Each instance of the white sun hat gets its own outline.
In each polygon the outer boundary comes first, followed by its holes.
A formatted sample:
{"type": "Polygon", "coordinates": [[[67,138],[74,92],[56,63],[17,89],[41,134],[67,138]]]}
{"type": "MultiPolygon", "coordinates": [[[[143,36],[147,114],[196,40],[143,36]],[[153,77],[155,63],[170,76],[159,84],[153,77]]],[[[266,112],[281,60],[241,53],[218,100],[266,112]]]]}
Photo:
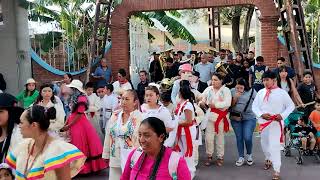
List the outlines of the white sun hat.
{"type": "Polygon", "coordinates": [[[74,79],[76,80],[72,80],[72,82],[68,85],[66,85],[67,87],[74,88],[78,89],[80,92],[85,93],[85,91],[83,89],[83,84],[80,80],[74,79]]]}

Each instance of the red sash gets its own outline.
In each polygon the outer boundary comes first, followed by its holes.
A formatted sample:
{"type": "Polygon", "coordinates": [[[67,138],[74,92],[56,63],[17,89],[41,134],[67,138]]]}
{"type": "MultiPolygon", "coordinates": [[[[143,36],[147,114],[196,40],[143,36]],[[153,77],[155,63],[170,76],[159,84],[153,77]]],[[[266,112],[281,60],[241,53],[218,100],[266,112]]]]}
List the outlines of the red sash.
{"type": "Polygon", "coordinates": [[[214,108],[211,108],[211,112],[213,112],[219,115],[218,116],[218,117],[214,125],[215,129],[215,131],[218,135],[219,131],[219,125],[222,120],[223,120],[224,124],[224,132],[228,132],[229,130],[229,123],[227,119],[228,110],[224,110],[224,111],[214,108]]]}
{"type": "MultiPolygon", "coordinates": [[[[194,123],[196,121],[194,121],[189,125],[183,126],[179,125],[177,131],[177,142],[179,142],[181,138],[182,134],[182,129],[184,129],[186,138],[187,148],[185,155],[185,157],[191,157],[193,152],[192,136],[191,135],[190,128],[194,123]]],[[[179,105],[178,103],[176,110],[175,109],[175,114],[178,115],[178,112],[180,116],[180,114],[184,111],[183,110],[186,105],[188,101],[185,101],[182,105],[182,107],[180,113],[179,113],[179,110],[181,106],[180,102],[179,105]]],[[[174,146],[173,150],[175,151],[179,151],[180,152],[181,150],[178,144],[178,143],[174,146]]]]}
{"type": "MultiPolygon", "coordinates": [[[[269,118],[271,119],[266,122],[262,124],[261,123],[259,129],[260,131],[261,132],[274,121],[276,121],[276,115],[274,115],[269,118]]],[[[281,130],[280,142],[282,143],[284,142],[283,127],[281,121],[278,121],[280,126],[281,130]]]]}

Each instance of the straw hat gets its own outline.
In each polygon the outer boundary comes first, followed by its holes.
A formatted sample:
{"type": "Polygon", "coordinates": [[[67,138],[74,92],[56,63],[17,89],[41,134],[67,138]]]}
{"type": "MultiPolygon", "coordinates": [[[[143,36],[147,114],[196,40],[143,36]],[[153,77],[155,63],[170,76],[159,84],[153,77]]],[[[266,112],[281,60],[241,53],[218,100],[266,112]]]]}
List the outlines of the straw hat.
{"type": "Polygon", "coordinates": [[[26,82],[25,85],[33,83],[35,84],[36,82],[33,78],[29,78],[26,82]]]}
{"type": "Polygon", "coordinates": [[[78,89],[80,92],[85,93],[85,91],[83,89],[83,84],[80,80],[74,79],[76,80],[72,80],[72,82],[68,85],[66,85],[67,87],[74,88],[78,89]]]}

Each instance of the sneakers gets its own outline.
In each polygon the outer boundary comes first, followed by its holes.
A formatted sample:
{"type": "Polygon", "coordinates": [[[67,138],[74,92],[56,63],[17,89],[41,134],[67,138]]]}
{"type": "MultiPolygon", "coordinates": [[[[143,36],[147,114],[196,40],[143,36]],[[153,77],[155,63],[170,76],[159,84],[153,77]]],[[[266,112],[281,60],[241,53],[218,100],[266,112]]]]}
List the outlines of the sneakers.
{"type": "Polygon", "coordinates": [[[236,162],[236,166],[240,167],[241,166],[244,164],[245,160],[243,157],[240,157],[236,162]]]}
{"type": "Polygon", "coordinates": [[[246,163],[250,166],[254,163],[253,162],[252,154],[248,154],[246,159],[246,163]]]}

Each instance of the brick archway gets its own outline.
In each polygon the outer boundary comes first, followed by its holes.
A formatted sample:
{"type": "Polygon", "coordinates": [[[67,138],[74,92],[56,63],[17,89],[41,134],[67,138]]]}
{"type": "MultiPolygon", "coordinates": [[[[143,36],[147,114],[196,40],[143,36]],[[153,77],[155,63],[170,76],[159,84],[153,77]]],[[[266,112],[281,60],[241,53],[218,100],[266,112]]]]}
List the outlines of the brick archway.
{"type": "Polygon", "coordinates": [[[279,17],[279,14],[273,1],[267,0],[137,0],[123,0],[122,4],[116,7],[116,8],[112,14],[111,34],[112,46],[111,53],[113,74],[115,74],[119,68],[125,68],[128,72],[129,68],[129,33],[128,22],[129,18],[134,12],[145,11],[165,10],[180,9],[192,9],[214,7],[245,5],[252,4],[259,8],[261,12],[261,20],[262,54],[265,59],[265,63],[269,66],[275,66],[275,59],[277,56],[278,51],[277,36],[277,21],[279,17]]]}

